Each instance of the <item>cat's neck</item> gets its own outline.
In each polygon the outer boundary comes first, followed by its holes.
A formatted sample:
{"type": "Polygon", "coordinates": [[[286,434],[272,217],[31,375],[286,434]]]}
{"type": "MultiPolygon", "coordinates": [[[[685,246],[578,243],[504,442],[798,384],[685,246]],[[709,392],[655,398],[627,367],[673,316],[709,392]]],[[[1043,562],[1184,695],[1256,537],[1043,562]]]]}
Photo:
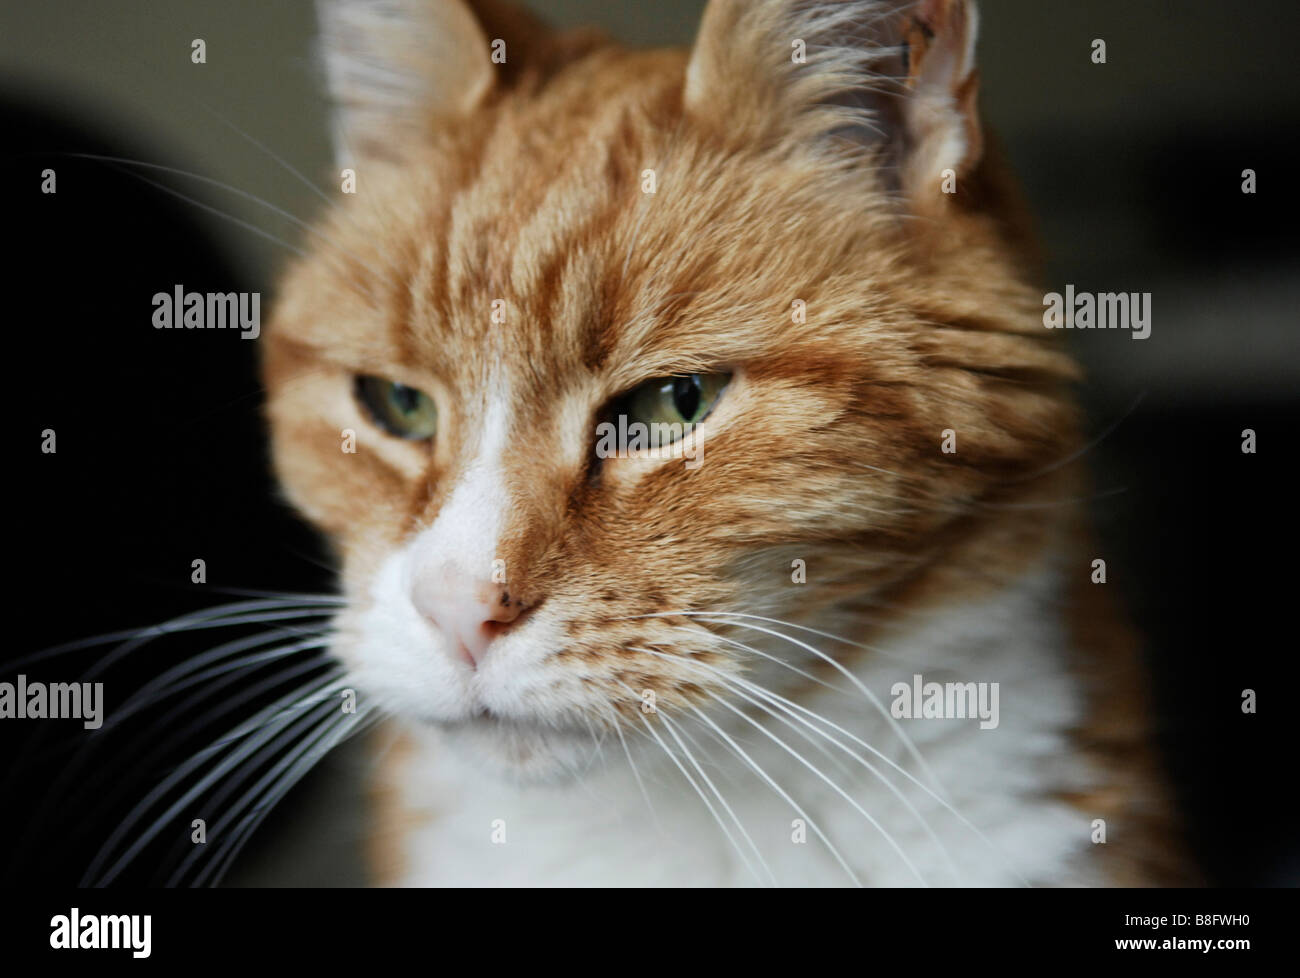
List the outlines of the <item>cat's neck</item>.
{"type": "Polygon", "coordinates": [[[400,873],[389,881],[418,885],[646,885],[845,884],[894,885],[1008,884],[1063,879],[1092,882],[1080,875],[1090,840],[1087,820],[1056,797],[1087,785],[1088,773],[1068,740],[1083,708],[1070,672],[1055,572],[1042,565],[992,597],[924,616],[854,663],[833,689],[811,685],[764,726],[781,744],[735,714],[717,730],[678,722],[676,732],[701,771],[661,723],[656,730],[676,761],[650,735],[625,737],[635,768],[615,739],[587,776],[564,784],[520,787],[485,774],[437,740],[421,734],[401,765],[390,773],[401,813],[387,815],[400,873]],[[933,718],[934,690],[961,683],[950,703],[982,704],[983,714],[933,718]],[[707,797],[715,816],[685,776],[707,797]]]}

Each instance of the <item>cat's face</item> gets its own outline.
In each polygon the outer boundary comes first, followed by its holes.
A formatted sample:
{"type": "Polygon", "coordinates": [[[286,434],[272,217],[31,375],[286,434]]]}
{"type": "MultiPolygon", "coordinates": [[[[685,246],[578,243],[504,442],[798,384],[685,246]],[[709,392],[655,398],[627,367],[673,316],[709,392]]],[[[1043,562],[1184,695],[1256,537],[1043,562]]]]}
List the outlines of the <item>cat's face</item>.
{"type": "MultiPolygon", "coordinates": [[[[338,544],[347,601],[334,650],[368,693],[394,712],[453,731],[517,774],[543,776],[573,766],[612,722],[636,722],[644,707],[687,713],[733,696],[729,681],[766,661],[743,646],[791,658],[800,650],[764,632],[766,619],[840,626],[951,585],[953,565],[1031,550],[1038,527],[989,504],[1004,487],[1065,453],[1071,413],[1061,388],[1073,370],[1035,319],[1038,305],[991,221],[975,212],[972,140],[897,109],[897,146],[867,138],[825,107],[844,78],[817,86],[791,62],[787,4],[770,3],[742,29],[715,3],[693,56],[598,49],[575,60],[517,50],[512,79],[494,78],[485,38],[464,38],[466,92],[438,103],[427,124],[394,119],[391,140],[364,138],[355,183],[284,283],[265,353],[276,466],[291,500],[338,544]],[[699,422],[668,450],[601,457],[601,422],[699,422]],[[940,171],[950,167],[971,184],[952,200],[941,197],[940,171]]],[[[448,29],[472,30],[442,3],[409,1],[448,29]]],[[[960,58],[940,83],[957,90],[970,76],[960,58]]],[[[894,96],[919,99],[932,78],[894,96]]]]}

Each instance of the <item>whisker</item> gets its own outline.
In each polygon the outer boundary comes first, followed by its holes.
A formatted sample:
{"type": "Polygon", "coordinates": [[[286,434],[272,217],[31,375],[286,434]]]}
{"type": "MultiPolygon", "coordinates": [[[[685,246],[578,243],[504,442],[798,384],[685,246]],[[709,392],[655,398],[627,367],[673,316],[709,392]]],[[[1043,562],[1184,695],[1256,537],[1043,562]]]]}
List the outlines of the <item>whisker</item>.
{"type": "Polygon", "coordinates": [[[675,615],[686,617],[695,617],[718,624],[727,624],[762,632],[787,641],[811,653],[834,668],[854,685],[881,714],[907,749],[922,771],[941,793],[944,789],[910,738],[873,692],[868,689],[858,678],[831,657],[807,644],[780,632],[743,622],[718,621],[707,616],[724,615],[731,617],[759,617],[722,612],[703,612],[684,611],[632,617],[671,617],[675,615]]]}
{"type": "Polygon", "coordinates": [[[328,205],[334,204],[329,196],[307,177],[268,147],[205,103],[197,102],[202,108],[240,136],[260,150],[297,179],[328,205]]]}
{"type": "MultiPolygon", "coordinates": [[[[330,740],[298,762],[282,781],[245,819],[247,824],[237,827],[234,840],[230,844],[230,850],[212,876],[211,886],[217,886],[248,839],[282,797],[322,758],[346,739],[363,731],[363,721],[379,711],[367,711],[358,714],[354,722],[342,722],[335,727],[330,740]]],[[[194,885],[201,885],[204,877],[200,876],[194,885]]]]}
{"type": "Polygon", "coordinates": [[[1034,472],[1010,481],[1015,482],[1028,481],[1057,470],[1085,455],[1089,451],[1096,447],[1134,413],[1149,392],[1143,390],[1123,412],[1097,435],[1086,443],[1078,450],[1062,459],[1034,472]]]}
{"type": "Polygon", "coordinates": [[[893,837],[878,821],[839,786],[787,744],[761,724],[722,698],[710,693],[713,698],[757,729],[807,768],[842,797],[876,829],[922,885],[928,887],[928,883],[893,837]]]}
{"type": "MultiPolygon", "coordinates": [[[[650,722],[642,714],[640,718],[647,729],[698,795],[750,873],[758,877],[757,873],[707,796],[674,753],[668,747],[650,722]]],[[[635,697],[635,692],[628,687],[628,691],[635,697]]]]}
{"type": "MultiPolygon", "coordinates": [[[[381,271],[343,245],[331,235],[282,208],[264,199],[225,182],[180,168],[127,158],[80,152],[69,152],[62,155],[130,166],[135,166],[181,176],[201,182],[239,196],[272,212],[312,235],[338,249],[368,270],[379,281],[385,276],[381,271]]],[[[153,184],[161,189],[166,189],[160,184],[153,184]]]]}
{"type": "Polygon", "coordinates": [[[152,180],[132,171],[119,166],[109,166],[114,170],[153,187],[161,192],[177,198],[236,225],[280,246],[301,257],[306,257],[307,253],[264,230],[248,222],[172,189],[157,181],[152,180]]]}
{"type": "Polygon", "coordinates": [[[318,632],[301,641],[279,646],[269,651],[239,658],[231,662],[200,672],[205,665],[234,653],[278,641],[284,635],[273,633],[258,635],[225,644],[204,654],[196,656],[156,677],[125,701],[96,733],[100,735],[152,703],[192,686],[236,669],[244,669],[289,656],[301,651],[324,647],[329,643],[324,634],[318,632]],[[171,679],[183,679],[184,681],[166,685],[171,679]]]}
{"type": "Polygon", "coordinates": [[[236,683],[245,683],[240,688],[238,694],[225,700],[183,728],[176,740],[183,742],[212,723],[216,718],[234,711],[247,702],[255,700],[267,691],[281,687],[291,680],[304,675],[310,675],[337,664],[327,654],[317,654],[298,662],[292,667],[278,671],[265,679],[254,684],[248,684],[246,672],[256,670],[257,665],[235,670],[219,681],[209,683],[175,706],[147,731],[140,734],[132,745],[122,752],[140,758],[143,767],[166,752],[167,744],[160,743],[146,755],[141,756],[136,753],[135,745],[150,739],[157,740],[156,730],[171,730],[171,723],[179,717],[190,715],[195,706],[213,698],[225,688],[236,683]]]}
{"type": "MultiPolygon", "coordinates": [[[[840,642],[846,645],[903,663],[910,664],[911,660],[875,646],[854,641],[835,634],[790,621],[761,615],[737,612],[706,610],[698,611],[684,610],[641,614],[610,619],[616,621],[655,618],[722,616],[761,621],[796,629],[840,642]]],[[[711,632],[709,634],[720,638],[725,637],[711,632]]],[[[832,687],[842,692],[848,692],[838,687],[832,687]]],[[[876,605],[880,607],[888,607],[885,605],[876,605]]]]}
{"type": "Polygon", "coordinates": [[[287,600],[304,605],[319,604],[335,606],[344,606],[348,603],[348,599],[341,595],[286,592],[271,591],[243,588],[224,587],[212,585],[204,585],[207,590],[225,594],[287,600]]]}
{"type": "MultiPolygon", "coordinates": [[[[188,697],[122,748],[119,753],[131,757],[136,768],[147,770],[176,744],[185,744],[193,734],[220,716],[238,709],[245,703],[304,674],[313,673],[334,663],[322,654],[283,670],[258,683],[242,688],[238,695],[227,698],[216,708],[208,711],[179,732],[172,729],[171,723],[178,716],[190,716],[194,705],[217,694],[223,687],[244,678],[237,673],[188,697]],[[166,737],[158,737],[159,730],[168,732],[166,737]],[[146,744],[150,749],[142,753],[140,747],[146,744]]],[[[93,755],[87,742],[65,763],[60,763],[57,776],[50,784],[28,818],[27,827],[18,848],[22,849],[42,824],[51,807],[63,796],[63,790],[76,781],[93,755]]],[[[110,801],[122,795],[129,785],[116,779],[114,767],[104,766],[94,771],[80,785],[81,795],[102,808],[110,801]]],[[[88,816],[82,827],[94,824],[88,816]]],[[[16,764],[10,774],[19,769],[16,764]]]]}
{"type": "Polygon", "coordinates": [[[727,734],[699,708],[692,705],[691,708],[701,720],[718,733],[738,756],[742,758],[759,777],[764,781],[803,818],[806,824],[823,843],[848,876],[855,886],[861,888],[861,883],[852,869],[834,845],[817,824],[790,795],[727,734]]]}
{"type": "MultiPolygon", "coordinates": [[[[955,877],[961,876],[949,851],[925,817],[891,780],[864,758],[807,720],[787,710],[776,701],[784,699],[757,684],[739,677],[730,677],[705,663],[689,663],[708,669],[745,700],[781,722],[829,757],[829,752],[789,720],[773,711],[766,705],[747,696],[743,690],[747,689],[788,713],[809,729],[842,750],[861,764],[890,791],[921,825],[941,852],[955,877]]],[[[916,782],[919,787],[933,795],[922,783],[916,782]]],[[[934,797],[951,810],[950,805],[934,797]]],[[[900,772],[907,774],[895,764],[900,772]]]]}
{"type": "MultiPolygon", "coordinates": [[[[830,665],[847,678],[868,700],[891,726],[927,778],[932,782],[938,791],[946,793],[918,749],[899,723],[885,707],[876,695],[854,675],[831,657],[807,644],[777,631],[741,622],[740,627],[762,632],[781,638],[804,649],[830,665]]],[[[704,618],[701,620],[722,624],[728,622],[718,622],[714,619],[704,618]]]]}
{"type": "Polygon", "coordinates": [[[849,691],[819,678],[776,656],[724,635],[704,629],[690,628],[692,629],[680,628],[684,632],[706,636],[723,642],[764,659],[793,672],[811,682],[844,695],[849,695],[849,691]]]}
{"type": "MultiPolygon", "coordinates": [[[[297,691],[272,704],[231,734],[202,750],[175,771],[138,803],[111,835],[87,870],[80,885],[85,886],[103,866],[116,846],[135,825],[146,811],[184,777],[227,744],[251,733],[250,739],[219,764],[196,785],[183,794],[127,851],[99,880],[98,886],[108,885],[134,857],[185,805],[190,803],[216,780],[249,755],[276,733],[286,713],[282,708],[294,701],[303,706],[302,691],[297,691]]],[[[341,681],[341,675],[328,676],[306,692],[307,696],[329,691],[341,681]]]]}
{"type": "MultiPolygon", "coordinates": [[[[208,865],[193,884],[200,885],[207,874],[216,868],[223,855],[232,847],[231,860],[240,847],[240,842],[252,833],[242,831],[247,821],[239,816],[251,805],[253,815],[269,810],[267,798],[277,799],[328,751],[313,755],[312,762],[290,781],[289,777],[299,770],[296,761],[339,729],[350,730],[370,713],[369,707],[358,714],[336,714],[337,704],[324,703],[322,713],[284,756],[228,809],[209,831],[211,838],[224,840],[208,859],[208,865]],[[227,839],[226,828],[239,817],[239,823],[227,839]],[[259,794],[263,795],[262,804],[255,804],[259,794]]],[[[205,854],[203,848],[196,846],[172,875],[166,885],[175,887],[192,864],[205,854]]],[[[222,790],[206,804],[215,809],[241,784],[248,779],[246,775],[223,784],[222,790]]],[[[267,746],[258,756],[272,757],[295,739],[291,730],[267,746]]],[[[257,771],[256,757],[247,767],[257,771]]]]}
{"type": "MultiPolygon", "coordinates": [[[[309,612],[296,601],[252,601],[239,602],[182,615],[161,624],[123,630],[71,641],[31,653],[8,663],[10,668],[19,669],[45,659],[119,641],[126,640],[133,648],[163,636],[210,627],[220,627],[236,624],[274,622],[293,617],[324,616],[328,611],[309,612]],[[282,617],[269,615],[260,618],[224,617],[242,615],[246,612],[278,610],[302,611],[302,614],[287,614],[282,617]]],[[[110,663],[97,665],[97,671],[101,671],[110,663]]]]}
{"type": "MultiPolygon", "coordinates": [[[[59,778],[51,785],[51,792],[55,791],[79,772],[92,748],[110,732],[140,710],[158,701],[215,677],[232,671],[247,672],[265,663],[306,650],[321,647],[326,643],[316,640],[283,646],[271,652],[245,657],[195,676],[161,691],[157,696],[147,697],[149,686],[136,693],[113,712],[112,716],[97,729],[93,730],[80,748],[64,766],[59,778]]],[[[152,739],[156,730],[168,728],[168,722],[178,711],[173,710],[137,739],[152,739]]],[[[197,698],[188,698],[183,708],[210,697],[226,684],[205,687],[197,698]]],[[[255,636],[264,643],[276,637],[255,636]]],[[[137,756],[133,750],[125,750],[132,756],[137,756]]]]}
{"type": "MultiPolygon", "coordinates": [[[[830,786],[864,816],[873,827],[877,829],[923,885],[929,885],[920,873],[882,825],[850,796],[818,769],[764,727],[715,694],[710,695],[741,716],[797,759],[830,786]]],[[[721,671],[705,663],[692,661],[652,650],[639,648],[635,650],[707,670],[744,699],[770,715],[781,719],[769,709],[745,694],[739,683],[760,692],[765,692],[762,688],[737,677],[730,677],[721,671]]],[[[938,839],[929,824],[893,784],[868,763],[868,768],[894,793],[919,820],[937,843],[938,839]]]]}
{"type": "MultiPolygon", "coordinates": [[[[298,179],[328,204],[331,200],[311,181],[290,164],[251,135],[222,115],[201,99],[182,89],[173,92],[189,99],[189,101],[219,121],[268,156],[284,169],[298,179]]],[[[138,45],[121,43],[120,38],[116,46],[116,56],[130,58],[150,73],[151,79],[159,77],[159,65],[139,55],[138,45]]],[[[151,81],[147,84],[153,87],[139,86],[138,90],[140,94],[152,97],[157,94],[157,86],[151,81]]]]}
{"type": "MultiPolygon", "coordinates": [[[[750,684],[756,693],[776,705],[797,711],[818,722],[825,724],[858,744],[896,771],[916,787],[941,806],[961,824],[977,836],[989,849],[1006,863],[1006,857],[996,845],[973,823],[946,799],[935,792],[909,772],[871,745],[836,723],[797,703],[771,691],[750,684]]],[[[816,731],[866,765],[866,761],[821,730],[816,731]]],[[[1030,885],[1008,862],[1007,864],[1023,885],[1030,885]]],[[[892,784],[882,776],[882,781],[887,785],[892,784]]],[[[742,683],[747,681],[738,679],[742,683]]]]}
{"type": "MultiPolygon", "coordinates": [[[[733,680],[750,688],[757,694],[782,707],[796,710],[819,722],[823,723],[854,741],[891,768],[940,805],[964,826],[974,833],[978,838],[1006,863],[1006,857],[987,836],[946,799],[922,782],[887,755],[838,724],[798,703],[740,677],[732,677],[705,663],[683,660],[678,657],[669,657],[688,665],[708,669],[725,681],[733,680]]],[[[842,638],[792,623],[778,621],[854,645],[860,644],[842,638]]],[[[864,764],[868,763],[842,745],[836,744],[864,764]]],[[[1013,873],[1027,886],[1028,882],[1011,867],[1013,873]]],[[[821,735],[834,742],[824,731],[817,730],[821,735]]],[[[716,637],[728,641],[725,636],[717,635],[716,637]]],[[[743,643],[733,643],[748,649],[743,643]]],[[[645,649],[652,654],[664,654],[645,649]]],[[[882,777],[885,784],[892,784],[882,777]]]]}
{"type": "Polygon", "coordinates": [[[615,712],[614,721],[614,728],[621,744],[634,778],[645,801],[654,823],[660,835],[666,837],[663,827],[642,778],[623,733],[622,726],[615,712]]]}
{"type": "MultiPolygon", "coordinates": [[[[196,807],[200,816],[206,810],[218,810],[223,803],[260,770],[263,764],[285,752],[285,748],[296,743],[310,743],[310,734],[331,727],[338,717],[336,704],[329,702],[315,703],[312,709],[278,728],[276,734],[242,764],[221,780],[213,796],[196,807]]],[[[243,811],[242,804],[250,801],[269,782],[265,776],[228,812],[208,827],[207,835],[213,839],[223,839],[226,826],[243,811]]],[[[194,847],[177,871],[182,872],[207,851],[204,843],[194,847]]],[[[269,780],[278,775],[286,763],[283,759],[271,768],[269,780]]],[[[167,881],[166,886],[175,886],[178,878],[174,875],[167,881]]],[[[186,845],[186,840],[182,839],[177,841],[177,848],[186,845]]]]}
{"type": "MultiPolygon", "coordinates": [[[[280,620],[284,617],[302,617],[292,612],[264,613],[248,617],[243,614],[251,609],[278,608],[283,602],[241,602],[180,616],[160,625],[97,636],[66,643],[27,655],[10,664],[12,668],[21,669],[43,660],[125,638],[129,639],[106,655],[82,674],[83,682],[92,680],[118,661],[160,637],[181,632],[228,625],[280,620]]],[[[50,788],[51,792],[67,784],[81,768],[88,747],[95,743],[120,720],[116,712],[102,728],[94,731],[68,763],[60,765],[59,776],[50,788]]],[[[17,775],[34,759],[39,760],[43,753],[42,744],[52,734],[48,726],[37,731],[26,752],[27,762],[10,765],[0,786],[0,794],[8,793],[17,775]]],[[[45,799],[36,809],[43,812],[53,796],[47,792],[45,799]]],[[[39,824],[39,819],[33,818],[29,824],[28,834],[39,824]]]]}
{"type": "MultiPolygon", "coordinates": [[[[775,877],[743,824],[686,745],[679,736],[675,725],[665,713],[659,713],[660,718],[673,738],[732,820],[752,851],[768,877],[773,887],[778,885],[775,877]]],[[[747,863],[752,873],[754,869],[747,863]]]]}
{"type": "Polygon", "coordinates": [[[129,158],[101,154],[81,152],[65,152],[58,155],[128,166],[134,166],[184,177],[198,181],[236,195],[266,209],[305,230],[312,231],[311,225],[290,212],[256,195],[224,182],[186,169],[129,158]]]}
{"type": "MultiPolygon", "coordinates": [[[[740,780],[727,766],[721,763],[701,744],[700,740],[683,724],[678,727],[679,732],[693,745],[700,751],[705,763],[715,769],[715,776],[724,781],[732,788],[742,788],[740,780]]],[[[729,751],[730,749],[712,730],[702,727],[695,718],[687,718],[692,720],[699,729],[700,734],[707,735],[710,741],[729,751]]]]}

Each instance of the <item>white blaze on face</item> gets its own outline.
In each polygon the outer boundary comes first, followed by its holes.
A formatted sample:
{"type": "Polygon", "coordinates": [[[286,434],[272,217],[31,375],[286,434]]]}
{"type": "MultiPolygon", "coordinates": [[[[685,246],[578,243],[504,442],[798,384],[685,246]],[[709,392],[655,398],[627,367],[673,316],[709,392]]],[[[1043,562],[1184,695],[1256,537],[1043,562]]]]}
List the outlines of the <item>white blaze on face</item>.
{"type": "MultiPolygon", "coordinates": [[[[497,382],[483,418],[472,459],[461,471],[459,479],[429,527],[420,532],[406,547],[406,564],[409,599],[424,616],[435,621],[444,633],[463,617],[466,630],[475,627],[482,619],[479,610],[487,601],[508,501],[502,461],[507,448],[509,429],[509,396],[504,384],[497,382]]],[[[456,645],[456,635],[444,635],[450,645],[456,645]]]]}
{"type": "Polygon", "coordinates": [[[430,525],[386,559],[371,582],[371,601],[347,631],[358,638],[342,652],[360,684],[396,712],[428,721],[450,722],[469,719],[481,706],[474,692],[475,668],[457,632],[478,625],[475,595],[483,582],[491,582],[492,565],[507,510],[507,498],[501,461],[507,446],[509,411],[505,387],[501,384],[477,426],[477,437],[466,439],[473,456],[430,525]]]}
{"type": "MultiPolygon", "coordinates": [[[[573,690],[557,691],[547,660],[563,640],[561,625],[547,614],[535,615],[519,627],[507,627],[514,602],[504,609],[500,599],[511,588],[510,567],[505,566],[506,581],[493,580],[494,562],[512,507],[504,460],[511,449],[509,393],[505,385],[496,380],[492,396],[464,450],[471,453],[431,523],[389,556],[371,582],[371,601],[346,631],[358,639],[343,652],[360,685],[396,714],[428,723],[453,725],[488,714],[497,719],[539,726],[526,750],[534,754],[556,738],[555,723],[581,708],[573,690]]],[[[502,731],[501,756],[516,756],[523,734],[517,727],[502,731]]]]}

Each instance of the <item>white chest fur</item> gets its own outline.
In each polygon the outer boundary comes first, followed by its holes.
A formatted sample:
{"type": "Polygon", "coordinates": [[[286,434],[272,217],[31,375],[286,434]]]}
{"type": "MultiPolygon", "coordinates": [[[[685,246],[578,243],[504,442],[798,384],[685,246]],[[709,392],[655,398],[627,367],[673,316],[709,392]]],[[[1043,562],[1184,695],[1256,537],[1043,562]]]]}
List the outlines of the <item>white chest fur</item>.
{"type": "MultiPolygon", "coordinates": [[[[846,680],[798,702],[842,729],[821,724],[821,736],[785,713],[793,727],[767,716],[763,725],[790,750],[734,715],[718,724],[767,776],[763,777],[703,726],[679,724],[678,729],[713,788],[660,724],[659,733],[712,804],[716,817],[661,747],[646,737],[626,737],[636,771],[616,738],[584,778],[558,785],[519,787],[475,769],[431,734],[420,734],[420,745],[399,776],[403,804],[419,819],[401,841],[405,885],[853,885],[991,885],[1094,884],[1090,817],[1053,799],[1054,792],[1087,786],[1089,775],[1065,734],[1080,718],[1080,697],[1067,668],[1065,640],[1053,609],[1054,577],[1039,571],[993,599],[935,614],[862,659],[853,674],[889,712],[899,681],[998,683],[998,726],[982,730],[978,718],[891,719],[846,680]],[[933,782],[904,747],[900,729],[924,759],[933,782]],[[927,787],[907,779],[890,760],[927,787]]],[[[824,650],[830,641],[803,633],[802,639],[824,650]]]]}

